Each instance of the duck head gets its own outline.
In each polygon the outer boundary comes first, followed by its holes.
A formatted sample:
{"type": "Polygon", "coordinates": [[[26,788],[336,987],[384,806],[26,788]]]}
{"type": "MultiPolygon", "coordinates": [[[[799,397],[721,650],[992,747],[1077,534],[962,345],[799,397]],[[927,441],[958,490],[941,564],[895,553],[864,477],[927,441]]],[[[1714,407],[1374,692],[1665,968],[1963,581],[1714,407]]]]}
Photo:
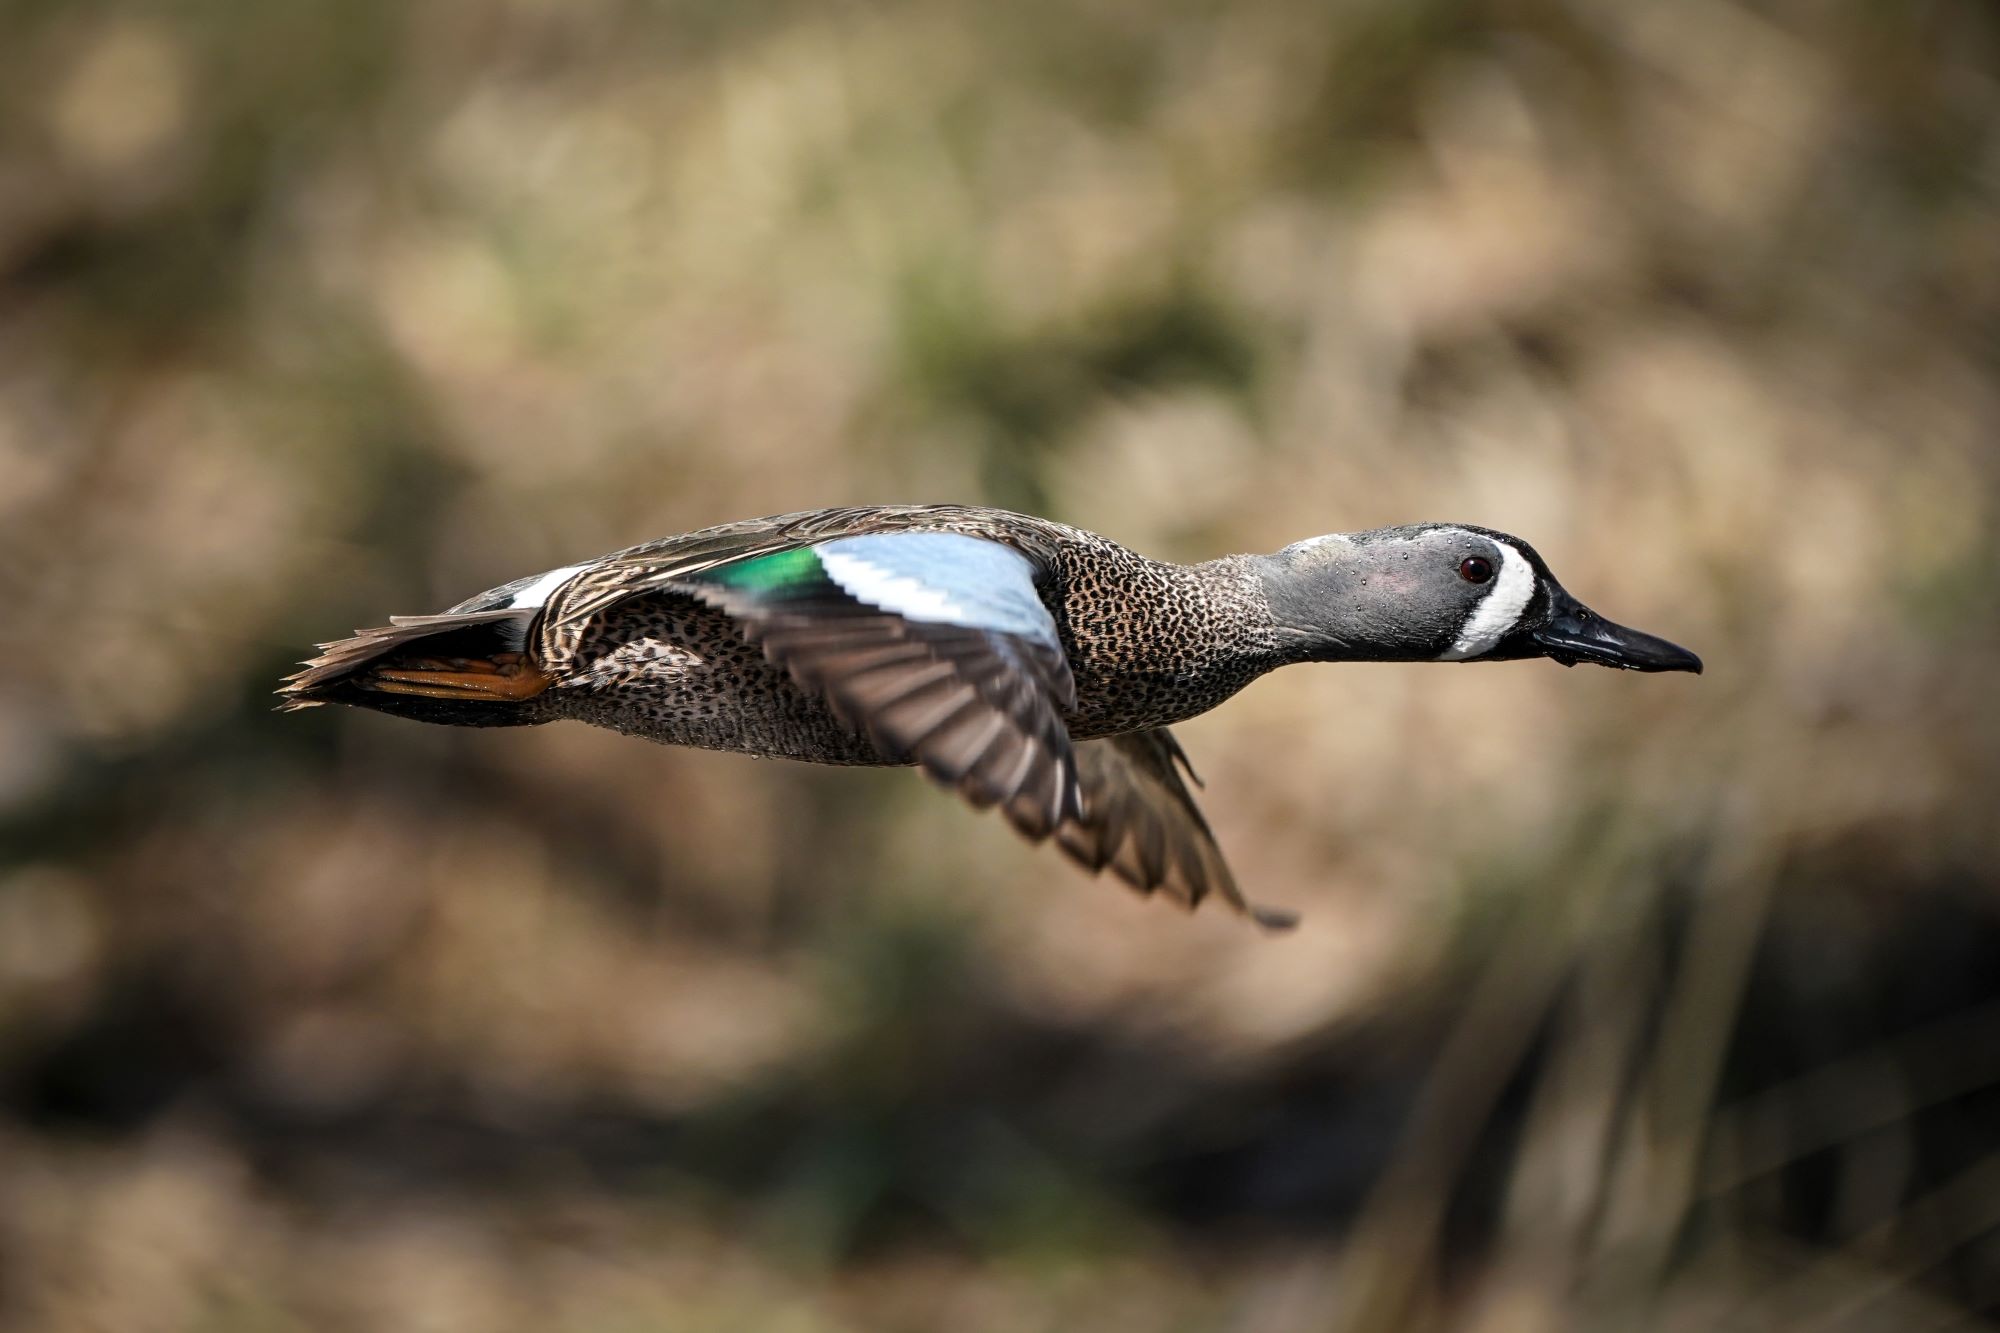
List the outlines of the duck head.
{"type": "Polygon", "coordinates": [[[1279,636],[1299,660],[1491,661],[1546,657],[1568,667],[1583,662],[1629,670],[1702,672],[1702,660],[1684,647],[1602,618],[1567,592],[1530,545],[1510,535],[1469,525],[1422,524],[1307,539],[1261,559],[1260,574],[1279,636]]]}

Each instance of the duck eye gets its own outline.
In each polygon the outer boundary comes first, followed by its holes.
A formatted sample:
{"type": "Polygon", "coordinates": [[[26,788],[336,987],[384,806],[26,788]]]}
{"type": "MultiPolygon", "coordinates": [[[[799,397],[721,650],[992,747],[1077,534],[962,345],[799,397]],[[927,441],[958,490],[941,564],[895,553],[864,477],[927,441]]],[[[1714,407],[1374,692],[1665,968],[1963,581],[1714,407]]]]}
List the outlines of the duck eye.
{"type": "Polygon", "coordinates": [[[1493,569],[1490,561],[1482,557],[1473,556],[1463,560],[1459,567],[1460,576],[1467,581],[1476,584],[1484,584],[1493,577],[1493,569]]]}

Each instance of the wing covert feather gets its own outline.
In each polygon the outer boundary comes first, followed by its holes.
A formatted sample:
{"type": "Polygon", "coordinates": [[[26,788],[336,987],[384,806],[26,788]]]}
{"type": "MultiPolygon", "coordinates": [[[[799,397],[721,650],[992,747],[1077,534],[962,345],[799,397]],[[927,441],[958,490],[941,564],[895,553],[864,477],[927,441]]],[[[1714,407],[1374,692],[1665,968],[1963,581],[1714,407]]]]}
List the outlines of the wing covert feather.
{"type": "Polygon", "coordinates": [[[1034,562],[1011,547],[971,534],[924,531],[859,536],[734,560],[677,580],[679,588],[728,612],[801,687],[822,696],[845,723],[867,734],[886,757],[914,762],[979,808],[999,806],[1022,833],[1039,840],[1082,811],[1072,748],[1061,711],[1075,703],[1074,681],[1051,616],[1039,598],[1034,562]]]}

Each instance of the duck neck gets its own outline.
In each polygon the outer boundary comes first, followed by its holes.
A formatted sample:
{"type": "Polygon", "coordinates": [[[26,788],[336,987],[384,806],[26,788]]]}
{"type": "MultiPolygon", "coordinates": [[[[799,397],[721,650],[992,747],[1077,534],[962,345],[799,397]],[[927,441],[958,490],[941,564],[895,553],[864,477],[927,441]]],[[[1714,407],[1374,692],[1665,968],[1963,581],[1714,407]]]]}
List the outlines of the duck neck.
{"type": "Polygon", "coordinates": [[[1333,536],[1300,543],[1270,555],[1250,557],[1268,610],[1271,631],[1286,662],[1312,661],[1427,660],[1436,655],[1435,633],[1412,618],[1394,586],[1394,574],[1361,557],[1360,548],[1344,537],[1333,536]]]}

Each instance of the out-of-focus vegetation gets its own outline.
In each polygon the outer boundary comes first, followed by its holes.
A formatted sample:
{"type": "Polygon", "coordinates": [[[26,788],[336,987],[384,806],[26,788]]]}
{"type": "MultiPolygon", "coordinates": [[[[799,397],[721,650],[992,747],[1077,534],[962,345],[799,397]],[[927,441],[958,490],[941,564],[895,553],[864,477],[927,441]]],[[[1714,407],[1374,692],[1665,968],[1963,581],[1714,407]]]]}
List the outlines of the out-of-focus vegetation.
{"type": "Polygon", "coordinates": [[[2000,335],[2000,16],[1981,3],[1137,0],[740,5],[704,0],[7,1],[0,25],[0,1325],[27,1330],[1295,1330],[1939,1327],[2000,1309],[2000,723],[1995,695],[2000,335]],[[1028,507],[1182,559],[1425,517],[1523,533],[1583,599],[1705,654],[1701,680],[1512,666],[1300,668],[1183,729],[1242,880],[1307,920],[1285,939],[1087,882],[903,772],[833,772],[661,749],[576,727],[458,733],[339,711],[273,717],[267,691],[307,643],[652,535],[788,508],[928,498],[1028,507]]]}

